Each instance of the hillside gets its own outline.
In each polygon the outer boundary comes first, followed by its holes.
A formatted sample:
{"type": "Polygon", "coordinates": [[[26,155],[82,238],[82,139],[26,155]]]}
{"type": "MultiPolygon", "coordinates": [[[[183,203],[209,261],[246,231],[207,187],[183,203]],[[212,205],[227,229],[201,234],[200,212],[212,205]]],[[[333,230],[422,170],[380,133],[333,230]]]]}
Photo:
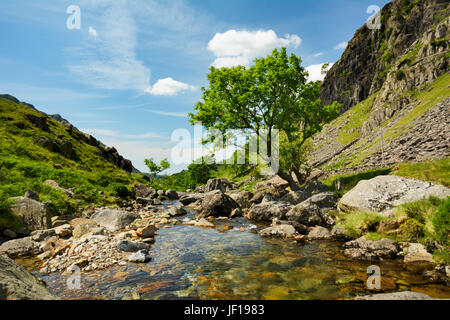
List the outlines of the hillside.
{"type": "Polygon", "coordinates": [[[449,135],[450,119],[449,31],[450,25],[450,3],[435,0],[417,1],[405,1],[395,0],[384,7],[381,12],[382,28],[378,30],[370,30],[365,26],[357,30],[340,60],[329,71],[322,86],[321,96],[325,103],[336,100],[344,104],[343,114],[325,127],[323,131],[313,139],[314,151],[309,161],[310,165],[327,169],[339,169],[353,167],[369,166],[373,167],[390,165],[404,161],[428,161],[446,158],[450,155],[450,139],[449,135]]]}
{"type": "Polygon", "coordinates": [[[54,116],[49,116],[37,110],[31,105],[24,103],[9,95],[1,95],[0,100],[0,188],[1,198],[21,196],[28,190],[36,191],[41,199],[54,214],[67,214],[89,206],[115,203],[117,190],[138,181],[145,182],[144,178],[141,174],[131,173],[133,167],[131,162],[119,155],[115,149],[105,146],[92,136],[82,133],[65,120],[54,116]],[[47,180],[55,180],[62,189],[58,190],[43,184],[47,180]]]}

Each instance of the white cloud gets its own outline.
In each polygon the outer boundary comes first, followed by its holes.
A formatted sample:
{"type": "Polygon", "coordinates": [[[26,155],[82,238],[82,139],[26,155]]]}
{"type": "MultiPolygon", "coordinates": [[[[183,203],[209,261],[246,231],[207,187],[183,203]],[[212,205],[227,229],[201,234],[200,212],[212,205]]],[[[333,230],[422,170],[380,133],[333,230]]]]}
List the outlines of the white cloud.
{"type": "Polygon", "coordinates": [[[154,95],[159,95],[172,96],[177,94],[188,90],[193,91],[196,89],[195,87],[175,80],[170,77],[169,78],[161,79],[156,82],[153,86],[147,88],[144,92],[154,95]]]}
{"type": "Polygon", "coordinates": [[[93,129],[87,128],[85,129],[81,129],[81,131],[95,136],[95,135],[107,137],[113,137],[131,139],[142,139],[157,138],[161,137],[157,134],[153,133],[147,133],[135,135],[129,134],[123,134],[118,131],[111,130],[105,129],[93,129]]]}
{"type": "Polygon", "coordinates": [[[168,116],[177,117],[181,117],[185,118],[189,115],[187,113],[175,112],[169,112],[154,110],[146,110],[149,112],[159,115],[168,116]]]}
{"type": "Polygon", "coordinates": [[[91,25],[89,28],[89,34],[93,36],[93,37],[97,37],[97,32],[91,25]]]}
{"type": "Polygon", "coordinates": [[[247,66],[256,58],[264,56],[270,53],[273,49],[282,47],[283,46],[297,48],[302,42],[301,38],[296,35],[285,35],[285,38],[281,38],[272,30],[244,31],[230,30],[223,33],[216,33],[208,45],[208,50],[214,53],[216,59],[212,65],[218,68],[223,67],[229,67],[239,65],[247,66]]]}
{"type": "Polygon", "coordinates": [[[69,71],[81,81],[92,86],[105,89],[128,90],[134,90],[142,92],[149,87],[150,81],[150,71],[142,62],[137,59],[135,51],[137,45],[136,34],[136,26],[126,3],[121,1],[115,2],[105,9],[98,21],[99,35],[95,42],[90,41],[83,47],[75,48],[71,48],[71,52],[75,57],[77,62],[69,66],[69,71]]]}
{"type": "MultiPolygon", "coordinates": [[[[325,76],[326,75],[322,74],[322,66],[325,64],[317,64],[306,67],[306,70],[309,72],[308,81],[316,81],[320,80],[320,81],[324,80],[325,76]]],[[[327,71],[331,68],[333,64],[331,62],[327,69],[327,71]]]]}
{"type": "Polygon", "coordinates": [[[348,43],[346,42],[342,42],[340,43],[333,48],[336,50],[341,50],[346,48],[348,43]]]}
{"type": "Polygon", "coordinates": [[[318,52],[320,53],[317,53],[312,56],[317,57],[324,55],[323,54],[323,52],[318,52]]]}

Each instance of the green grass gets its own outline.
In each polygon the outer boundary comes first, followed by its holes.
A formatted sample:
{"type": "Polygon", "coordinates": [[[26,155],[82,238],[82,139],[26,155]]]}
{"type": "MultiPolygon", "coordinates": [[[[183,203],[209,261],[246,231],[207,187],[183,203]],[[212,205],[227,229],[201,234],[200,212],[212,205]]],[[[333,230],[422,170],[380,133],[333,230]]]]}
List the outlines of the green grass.
{"type": "Polygon", "coordinates": [[[335,193],[339,197],[343,196],[347,192],[357,185],[358,182],[362,180],[368,180],[380,175],[389,175],[392,169],[387,168],[385,169],[369,170],[361,173],[333,175],[321,181],[323,184],[327,185],[330,191],[335,193]],[[340,181],[342,190],[334,190],[333,183],[336,179],[340,181]]]}
{"type": "Polygon", "coordinates": [[[440,184],[450,188],[450,158],[446,158],[439,160],[434,161],[419,163],[400,163],[395,166],[390,174],[420,180],[432,182],[436,184],[440,184]]]}
{"type": "Polygon", "coordinates": [[[346,112],[346,113],[340,117],[348,118],[347,123],[343,126],[339,133],[337,140],[341,145],[346,145],[358,139],[360,135],[359,130],[363,124],[369,117],[371,108],[374,100],[378,94],[378,92],[369,97],[365,100],[359,103],[346,112]]]}
{"type": "Polygon", "coordinates": [[[346,228],[346,235],[352,238],[357,238],[368,233],[373,233],[376,231],[376,227],[380,221],[386,220],[386,218],[376,213],[364,212],[351,212],[351,213],[340,215],[336,224],[338,226],[346,228]]]}

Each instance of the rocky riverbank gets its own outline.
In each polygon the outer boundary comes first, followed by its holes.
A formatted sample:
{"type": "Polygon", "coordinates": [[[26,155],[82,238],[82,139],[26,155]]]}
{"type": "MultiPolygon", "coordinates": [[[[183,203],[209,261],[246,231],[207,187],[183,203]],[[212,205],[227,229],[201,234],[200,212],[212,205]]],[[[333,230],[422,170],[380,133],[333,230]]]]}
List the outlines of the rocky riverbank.
{"type": "MultiPolygon", "coordinates": [[[[40,275],[56,273],[65,274],[76,265],[84,273],[137,264],[144,264],[152,260],[151,249],[160,230],[182,225],[206,228],[221,228],[221,233],[233,229],[232,225],[219,222],[243,219],[254,222],[258,227],[255,231],[261,236],[269,239],[274,238],[301,246],[314,241],[336,241],[342,244],[342,253],[351,260],[374,262],[401,258],[408,265],[419,271],[426,282],[449,286],[450,267],[436,264],[432,256],[422,244],[411,242],[396,242],[391,239],[369,240],[364,237],[352,240],[345,228],[337,224],[339,217],[352,210],[370,210],[384,217],[390,214],[390,210],[402,203],[419,200],[430,196],[445,197],[450,195],[450,190],[442,186],[396,177],[385,176],[362,182],[340,200],[321,183],[313,180],[299,191],[289,191],[285,182],[277,177],[257,184],[252,192],[245,190],[236,190],[234,186],[223,179],[209,181],[203,192],[191,193],[178,193],[174,191],[158,191],[141,184],[134,188],[135,199],[121,209],[99,208],[83,212],[82,217],[64,216],[50,218],[51,228],[35,230],[24,238],[10,231],[3,234],[14,238],[0,245],[0,252],[13,258],[36,257],[39,261],[40,275]]],[[[17,200],[16,207],[21,208],[18,212],[26,213],[24,220],[35,226],[41,226],[46,217],[38,201],[29,198],[32,193],[28,192],[26,196],[17,200]],[[34,209],[23,211],[24,207],[34,209]]],[[[246,231],[246,227],[240,227],[238,231],[246,231]]]]}

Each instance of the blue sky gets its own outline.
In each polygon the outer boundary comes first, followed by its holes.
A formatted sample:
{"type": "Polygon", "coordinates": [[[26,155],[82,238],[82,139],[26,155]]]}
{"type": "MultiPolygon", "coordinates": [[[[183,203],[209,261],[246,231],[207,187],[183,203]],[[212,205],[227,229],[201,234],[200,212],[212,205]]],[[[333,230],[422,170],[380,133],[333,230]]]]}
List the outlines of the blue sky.
{"type": "MultiPolygon", "coordinates": [[[[38,0],[16,0],[12,1],[0,1],[0,37],[1,41],[0,60],[0,93],[9,93],[47,113],[59,113],[77,127],[93,135],[108,145],[114,146],[140,170],[145,170],[143,158],[171,158],[171,150],[176,143],[170,140],[175,129],[184,129],[193,132],[186,116],[201,97],[201,87],[207,85],[206,74],[210,66],[249,65],[253,59],[270,53],[275,47],[287,46],[288,50],[300,56],[312,79],[318,79],[321,64],[338,60],[357,28],[364,24],[370,15],[366,11],[370,5],[384,6],[388,1],[370,0],[324,0],[310,1],[288,0],[229,0],[225,1],[177,0],[84,0],[80,1],[38,0]],[[67,29],[66,22],[71,15],[65,11],[72,5],[80,7],[81,29],[67,29]]],[[[177,172],[186,165],[176,163],[169,172],[177,172]]]]}

